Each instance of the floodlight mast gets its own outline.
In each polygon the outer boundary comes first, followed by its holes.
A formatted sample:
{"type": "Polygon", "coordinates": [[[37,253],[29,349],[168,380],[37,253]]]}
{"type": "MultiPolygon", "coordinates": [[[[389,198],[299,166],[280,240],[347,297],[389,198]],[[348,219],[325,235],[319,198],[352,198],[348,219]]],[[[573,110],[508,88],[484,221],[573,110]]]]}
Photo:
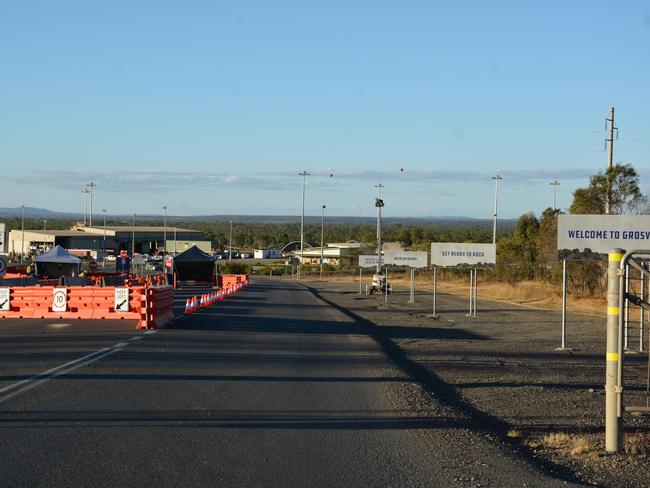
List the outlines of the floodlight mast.
{"type": "Polygon", "coordinates": [[[384,207],[384,203],[381,197],[381,189],[385,186],[379,181],[375,186],[377,189],[377,195],[375,205],[377,209],[377,266],[376,270],[377,274],[380,274],[382,270],[382,259],[381,252],[382,248],[381,229],[381,223],[382,207],[384,207]]]}

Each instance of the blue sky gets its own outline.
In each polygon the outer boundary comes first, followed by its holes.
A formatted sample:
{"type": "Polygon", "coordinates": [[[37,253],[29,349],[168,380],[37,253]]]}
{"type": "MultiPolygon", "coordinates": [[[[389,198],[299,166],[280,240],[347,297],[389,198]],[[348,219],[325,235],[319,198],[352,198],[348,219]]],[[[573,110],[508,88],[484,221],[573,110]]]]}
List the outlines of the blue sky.
{"type": "Polygon", "coordinates": [[[87,181],[97,181],[95,208],[107,208],[109,213],[158,213],[166,203],[171,214],[293,214],[299,212],[301,179],[296,174],[305,167],[309,172],[306,213],[319,214],[322,203],[335,215],[373,215],[374,185],[379,178],[385,186],[386,215],[491,217],[494,191],[492,174],[501,171],[500,214],[509,218],[550,206],[552,199],[551,179],[559,179],[558,206],[568,207],[573,190],[606,165],[604,118],[614,105],[621,138],[615,147],[615,161],[631,162],[641,173],[644,192],[650,190],[650,3],[641,1],[507,2],[362,1],[292,2],[6,1],[0,2],[0,158],[4,180],[0,206],[35,206],[67,211],[83,210],[82,188],[87,181]]]}

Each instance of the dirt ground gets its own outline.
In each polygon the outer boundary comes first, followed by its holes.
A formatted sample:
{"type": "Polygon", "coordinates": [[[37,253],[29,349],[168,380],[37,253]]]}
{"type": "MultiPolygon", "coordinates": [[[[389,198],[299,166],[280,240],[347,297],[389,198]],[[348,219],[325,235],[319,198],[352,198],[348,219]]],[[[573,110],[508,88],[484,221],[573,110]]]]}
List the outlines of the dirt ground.
{"type": "MultiPolygon", "coordinates": [[[[555,351],[560,344],[561,317],[558,311],[527,307],[516,304],[479,299],[477,317],[467,317],[469,305],[466,294],[439,293],[437,300],[438,319],[430,318],[432,302],[430,290],[418,290],[414,304],[408,303],[408,289],[397,284],[386,305],[383,296],[360,295],[358,282],[339,280],[333,281],[304,281],[326,299],[379,326],[383,334],[396,344],[412,362],[434,374],[453,389],[475,412],[487,432],[497,429],[496,434],[543,465],[545,460],[568,469],[586,484],[601,486],[650,486],[650,475],[646,469],[650,447],[650,418],[624,415],[626,453],[605,455],[604,447],[605,318],[592,315],[568,314],[567,346],[573,351],[555,351]]],[[[647,354],[626,354],[625,371],[625,405],[647,405],[650,398],[646,392],[648,367],[647,354]]],[[[630,348],[638,349],[638,323],[630,325],[630,348]]]]}

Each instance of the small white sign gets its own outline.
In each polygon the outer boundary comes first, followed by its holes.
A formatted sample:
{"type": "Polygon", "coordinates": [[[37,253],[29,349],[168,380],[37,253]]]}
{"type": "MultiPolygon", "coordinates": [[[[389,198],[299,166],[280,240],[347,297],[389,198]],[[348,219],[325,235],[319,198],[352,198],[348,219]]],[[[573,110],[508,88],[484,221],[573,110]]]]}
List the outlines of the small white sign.
{"type": "Polygon", "coordinates": [[[5,256],[0,256],[0,276],[4,276],[6,274],[7,266],[7,261],[5,256]]]}
{"type": "Polygon", "coordinates": [[[10,296],[10,288],[0,288],[0,311],[10,311],[11,309],[10,296]]]}
{"type": "Polygon", "coordinates": [[[53,291],[52,312],[65,312],[67,309],[67,288],[54,288],[53,291]]]}
{"type": "Polygon", "coordinates": [[[403,266],[414,268],[426,268],[428,264],[428,252],[408,251],[400,251],[402,252],[391,253],[387,253],[384,259],[386,265],[403,266]]]}
{"type": "Polygon", "coordinates": [[[125,287],[120,287],[114,289],[114,310],[117,312],[129,312],[129,288],[125,287]]]}
{"type": "Polygon", "coordinates": [[[469,269],[484,268],[494,268],[496,264],[496,244],[466,243],[437,243],[435,242],[431,244],[431,266],[469,269]]]}
{"type": "Polygon", "coordinates": [[[5,253],[7,252],[6,245],[7,240],[6,237],[6,224],[2,222],[0,222],[0,253],[5,253]]]}
{"type": "Polygon", "coordinates": [[[375,255],[359,255],[359,266],[363,268],[372,268],[377,266],[378,261],[378,257],[375,253],[375,255]]]}

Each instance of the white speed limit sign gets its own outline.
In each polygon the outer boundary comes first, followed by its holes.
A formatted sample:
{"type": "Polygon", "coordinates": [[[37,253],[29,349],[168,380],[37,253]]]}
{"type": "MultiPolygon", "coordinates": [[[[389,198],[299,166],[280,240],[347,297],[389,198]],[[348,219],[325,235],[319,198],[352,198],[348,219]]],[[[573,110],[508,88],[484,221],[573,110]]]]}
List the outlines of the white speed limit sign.
{"type": "Polygon", "coordinates": [[[10,288],[0,288],[0,311],[10,311],[11,309],[10,296],[10,288]]]}
{"type": "Polygon", "coordinates": [[[123,287],[125,288],[115,288],[114,293],[114,310],[117,312],[129,312],[129,288],[123,287]]]}
{"type": "Polygon", "coordinates": [[[63,312],[67,310],[67,288],[54,288],[53,292],[52,311],[57,312],[63,312]]]}

